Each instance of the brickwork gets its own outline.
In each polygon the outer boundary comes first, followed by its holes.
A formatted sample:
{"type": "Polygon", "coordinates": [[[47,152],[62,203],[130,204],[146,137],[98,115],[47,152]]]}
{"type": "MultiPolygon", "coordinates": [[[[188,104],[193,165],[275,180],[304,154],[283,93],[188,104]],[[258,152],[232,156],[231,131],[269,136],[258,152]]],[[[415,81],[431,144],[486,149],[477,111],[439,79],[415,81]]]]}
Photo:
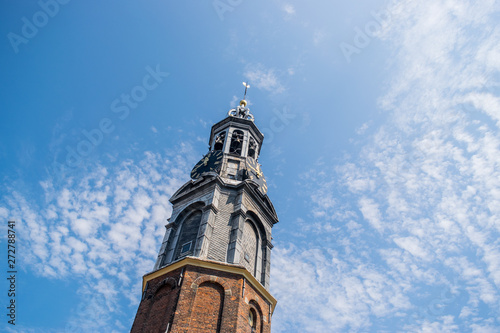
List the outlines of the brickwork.
{"type": "Polygon", "coordinates": [[[132,327],[131,332],[136,333],[140,333],[159,332],[164,333],[168,324],[172,322],[175,307],[179,296],[180,288],[177,287],[177,279],[181,271],[177,270],[155,279],[149,282],[147,288],[143,294],[143,298],[141,302],[132,327]]]}
{"type": "Polygon", "coordinates": [[[190,320],[189,331],[193,333],[217,333],[220,329],[222,317],[222,312],[224,304],[224,290],[220,284],[211,282],[205,282],[199,286],[197,290],[190,320]]]}
{"type": "Polygon", "coordinates": [[[257,315],[256,321],[257,323],[255,333],[271,333],[271,324],[269,316],[270,310],[270,306],[262,297],[252,285],[247,282],[245,285],[245,292],[238,313],[238,333],[251,333],[251,327],[248,320],[250,309],[254,309],[257,315]]]}
{"type": "Polygon", "coordinates": [[[249,311],[253,308],[256,314],[256,333],[270,333],[269,311],[270,305],[263,297],[242,275],[206,268],[188,265],[184,270],[180,268],[149,281],[146,296],[141,302],[131,332],[136,333],[164,332],[170,322],[169,332],[176,333],[252,333],[252,328],[249,322],[249,311]],[[172,287],[173,282],[165,283],[165,279],[169,277],[178,279],[183,271],[181,286],[172,287]],[[152,293],[156,296],[149,297],[152,293]]]}

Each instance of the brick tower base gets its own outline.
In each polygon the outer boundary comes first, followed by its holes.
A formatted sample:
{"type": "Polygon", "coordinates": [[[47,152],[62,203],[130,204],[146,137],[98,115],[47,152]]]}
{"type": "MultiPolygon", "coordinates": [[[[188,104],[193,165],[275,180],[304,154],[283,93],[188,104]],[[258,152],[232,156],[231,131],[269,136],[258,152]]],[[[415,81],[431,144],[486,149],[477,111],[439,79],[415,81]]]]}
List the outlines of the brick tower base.
{"type": "Polygon", "coordinates": [[[188,257],[154,272],[148,274],[143,277],[143,296],[131,330],[132,333],[149,333],[153,332],[163,333],[167,332],[176,333],[270,333],[271,316],[277,302],[263,286],[242,266],[188,257]]]}

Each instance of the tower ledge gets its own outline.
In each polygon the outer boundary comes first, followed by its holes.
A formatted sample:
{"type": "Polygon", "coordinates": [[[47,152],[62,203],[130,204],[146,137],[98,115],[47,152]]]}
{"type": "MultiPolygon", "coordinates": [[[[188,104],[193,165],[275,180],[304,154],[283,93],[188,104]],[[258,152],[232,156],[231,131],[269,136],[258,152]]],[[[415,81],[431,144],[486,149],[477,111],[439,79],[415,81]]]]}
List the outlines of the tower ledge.
{"type": "Polygon", "coordinates": [[[142,292],[144,292],[149,281],[165,275],[168,273],[183,267],[190,266],[199,267],[239,275],[245,278],[261,295],[271,306],[271,315],[274,311],[277,301],[263,285],[243,266],[235,264],[231,264],[227,263],[193,257],[186,257],[169,265],[147,274],[143,276],[142,292]]]}

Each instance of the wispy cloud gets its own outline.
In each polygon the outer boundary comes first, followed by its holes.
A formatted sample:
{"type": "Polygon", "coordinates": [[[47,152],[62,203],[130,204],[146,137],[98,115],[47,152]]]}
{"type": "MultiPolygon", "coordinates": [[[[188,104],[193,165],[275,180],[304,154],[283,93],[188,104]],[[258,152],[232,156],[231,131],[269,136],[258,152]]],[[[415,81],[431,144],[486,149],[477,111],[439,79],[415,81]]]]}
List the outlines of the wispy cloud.
{"type": "Polygon", "coordinates": [[[324,40],[326,36],[326,33],[322,30],[315,30],[313,36],[313,42],[316,46],[322,43],[324,40]]]}
{"type": "Polygon", "coordinates": [[[257,88],[265,90],[274,93],[282,93],[285,89],[280,82],[276,73],[274,69],[270,69],[266,68],[261,64],[254,64],[250,65],[247,65],[244,75],[251,85],[255,85],[257,88]]]}
{"type": "Polygon", "coordinates": [[[380,99],[380,106],[389,112],[390,117],[367,138],[357,157],[331,170],[338,182],[329,182],[322,178],[310,178],[311,225],[330,225],[329,233],[315,233],[314,243],[302,240],[301,248],[280,244],[274,254],[272,285],[283,309],[277,311],[274,327],[285,333],[289,327],[300,327],[307,332],[351,330],[393,331],[395,321],[407,332],[455,332],[474,327],[474,331],[496,331],[500,323],[491,317],[499,318],[500,284],[500,126],[498,83],[500,31],[495,23],[500,9],[493,0],[479,4],[471,1],[406,1],[393,4],[391,21],[379,35],[394,52],[388,89],[380,99]],[[355,215],[343,216],[335,212],[345,205],[355,215]]]}
{"type": "Polygon", "coordinates": [[[283,5],[282,9],[285,13],[285,19],[289,19],[296,15],[295,7],[291,4],[287,3],[288,4],[283,5]]]}

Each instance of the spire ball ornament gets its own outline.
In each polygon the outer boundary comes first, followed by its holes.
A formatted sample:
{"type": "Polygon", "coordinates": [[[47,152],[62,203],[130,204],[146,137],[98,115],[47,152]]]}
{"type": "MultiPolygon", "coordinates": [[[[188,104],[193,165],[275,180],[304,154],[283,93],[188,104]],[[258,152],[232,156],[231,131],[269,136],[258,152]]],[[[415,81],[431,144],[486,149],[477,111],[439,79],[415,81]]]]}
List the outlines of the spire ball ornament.
{"type": "Polygon", "coordinates": [[[241,118],[246,119],[252,121],[254,121],[254,117],[250,112],[249,108],[247,107],[248,103],[246,100],[247,89],[251,87],[250,86],[247,82],[242,82],[245,87],[244,97],[243,98],[235,109],[231,109],[228,113],[229,116],[241,118]]]}

